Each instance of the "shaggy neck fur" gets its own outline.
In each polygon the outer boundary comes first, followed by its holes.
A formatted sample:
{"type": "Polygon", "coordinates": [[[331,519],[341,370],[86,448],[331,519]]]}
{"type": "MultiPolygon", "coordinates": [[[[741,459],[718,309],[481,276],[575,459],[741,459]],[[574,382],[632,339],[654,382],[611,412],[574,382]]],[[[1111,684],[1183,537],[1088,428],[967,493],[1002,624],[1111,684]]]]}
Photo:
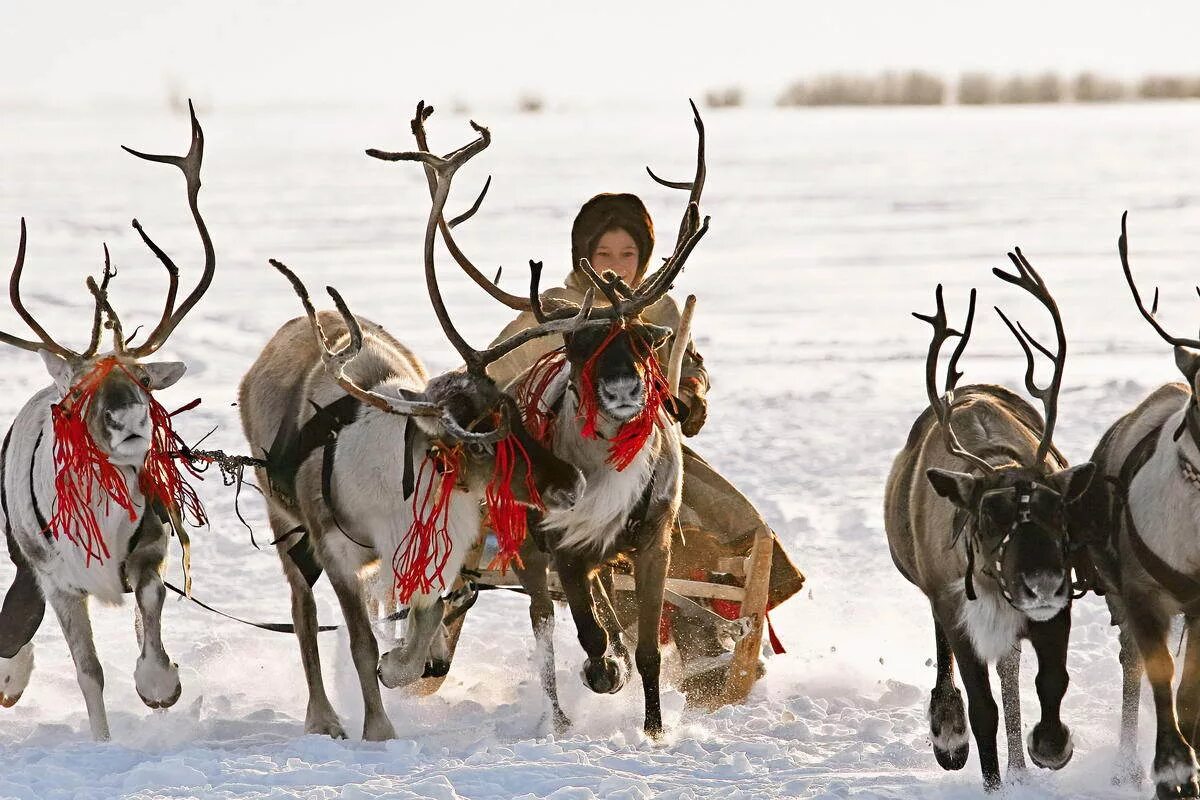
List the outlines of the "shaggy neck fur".
{"type": "Polygon", "coordinates": [[[1185,476],[1180,466],[1181,455],[1193,464],[1200,464],[1200,453],[1190,434],[1186,432],[1176,441],[1173,434],[1182,423],[1186,409],[1179,411],[1167,418],[1159,435],[1154,454],[1137,473],[1129,488],[1130,511],[1140,536],[1154,553],[1180,571],[1190,575],[1200,575],[1200,537],[1196,533],[1200,527],[1200,492],[1185,476]]]}
{"type": "MultiPolygon", "coordinates": [[[[595,554],[607,554],[613,549],[631,511],[638,505],[662,451],[664,434],[657,425],[627,468],[618,472],[608,463],[609,445],[608,439],[584,437],[578,417],[578,401],[573,391],[566,391],[569,366],[565,368],[547,392],[547,404],[553,404],[561,395],[562,405],[554,431],[553,450],[557,456],[579,468],[586,478],[586,488],[582,496],[572,509],[547,511],[543,519],[543,528],[562,532],[557,547],[595,554]]],[[[603,437],[611,436],[620,426],[599,414],[596,427],[603,437]]]]}

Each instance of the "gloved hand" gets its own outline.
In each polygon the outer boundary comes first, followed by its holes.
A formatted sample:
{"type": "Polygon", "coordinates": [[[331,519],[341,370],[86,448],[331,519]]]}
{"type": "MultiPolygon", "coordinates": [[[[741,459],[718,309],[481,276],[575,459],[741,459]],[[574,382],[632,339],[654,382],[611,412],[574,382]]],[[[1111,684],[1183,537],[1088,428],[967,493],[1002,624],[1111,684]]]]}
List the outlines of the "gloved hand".
{"type": "Polygon", "coordinates": [[[685,437],[693,437],[698,433],[706,422],[707,414],[707,402],[703,385],[695,378],[687,378],[682,381],[680,387],[680,399],[689,410],[686,418],[681,425],[681,431],[685,437]]]}

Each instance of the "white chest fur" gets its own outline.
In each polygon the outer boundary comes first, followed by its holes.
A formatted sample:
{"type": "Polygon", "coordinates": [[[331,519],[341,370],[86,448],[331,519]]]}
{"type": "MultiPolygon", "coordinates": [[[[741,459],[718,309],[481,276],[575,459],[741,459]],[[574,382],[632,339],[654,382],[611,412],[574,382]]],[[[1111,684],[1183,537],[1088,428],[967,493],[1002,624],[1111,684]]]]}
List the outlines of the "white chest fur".
{"type": "Polygon", "coordinates": [[[968,636],[977,655],[986,662],[993,663],[1008,653],[1025,632],[1027,621],[1025,615],[1013,608],[995,588],[980,581],[975,581],[977,600],[967,600],[963,585],[957,582],[946,589],[948,593],[953,594],[959,606],[958,625],[968,636]]]}

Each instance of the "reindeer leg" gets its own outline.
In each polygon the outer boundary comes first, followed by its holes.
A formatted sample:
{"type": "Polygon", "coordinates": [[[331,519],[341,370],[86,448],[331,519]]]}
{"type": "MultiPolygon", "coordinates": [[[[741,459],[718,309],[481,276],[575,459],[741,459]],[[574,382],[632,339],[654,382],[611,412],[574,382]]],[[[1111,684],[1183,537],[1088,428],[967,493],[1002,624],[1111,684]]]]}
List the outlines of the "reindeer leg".
{"type": "Polygon", "coordinates": [[[1030,759],[1039,767],[1056,770],[1066,765],[1073,755],[1073,742],[1070,730],[1060,719],[1061,702],[1068,686],[1067,654],[1071,624],[1069,607],[1050,620],[1030,623],[1028,635],[1037,656],[1038,668],[1035,683],[1041,707],[1041,718],[1029,735],[1028,748],[1030,759]]]}
{"type": "Polygon", "coordinates": [[[638,638],[635,654],[636,665],[643,685],[645,707],[644,730],[647,735],[657,739],[663,734],[660,692],[660,677],[661,657],[659,635],[666,578],[670,560],[669,539],[660,535],[647,547],[638,550],[635,560],[635,586],[639,610],[638,623],[638,638]]]}
{"type": "Polygon", "coordinates": [[[87,605],[87,594],[56,592],[50,596],[49,601],[57,616],[76,668],[78,681],[86,704],[92,736],[96,741],[108,741],[110,735],[103,695],[104,681],[103,671],[96,652],[87,605]]]}
{"type": "Polygon", "coordinates": [[[1188,616],[1185,620],[1187,635],[1187,645],[1177,697],[1177,712],[1181,731],[1194,751],[1200,744],[1200,617],[1188,616]]]}
{"type": "Polygon", "coordinates": [[[282,569],[289,586],[291,599],[291,615],[300,651],[303,670],[308,690],[308,698],[304,730],[306,734],[323,734],[336,739],[349,738],[328,698],[323,681],[318,642],[318,623],[313,590],[298,559],[309,562],[314,558],[315,549],[310,533],[285,535],[294,526],[286,519],[271,509],[269,516],[271,527],[277,541],[282,569]]]}
{"type": "MultiPolygon", "coordinates": [[[[957,664],[958,670],[967,694],[967,714],[978,751],[984,787],[987,792],[998,790],[1001,785],[996,739],[999,719],[998,709],[991,690],[988,665],[980,659],[966,632],[956,627],[942,626],[957,664]]],[[[937,617],[942,620],[957,618],[957,603],[937,607],[937,617]]]]}
{"type": "Polygon", "coordinates": [[[620,615],[616,609],[616,595],[613,580],[612,566],[605,565],[592,579],[591,590],[598,620],[609,636],[609,649],[623,661],[627,672],[632,670],[632,658],[623,634],[624,630],[620,620],[620,615]]]}
{"type": "Polygon", "coordinates": [[[628,677],[628,672],[622,670],[622,665],[608,653],[608,635],[597,621],[590,586],[590,572],[594,565],[588,564],[574,554],[566,555],[556,551],[554,561],[559,578],[576,626],[578,639],[587,656],[582,671],[583,682],[594,692],[602,694],[614,694],[622,688],[628,677]]]}
{"type": "Polygon", "coordinates": [[[138,612],[141,652],[136,664],[134,674],[136,691],[143,702],[152,709],[164,709],[172,706],[179,699],[182,689],[177,665],[171,661],[163,646],[161,634],[161,619],[166,592],[160,571],[165,558],[168,537],[161,523],[150,509],[143,515],[137,546],[126,560],[126,571],[134,590],[138,612]]]}
{"type": "Polygon", "coordinates": [[[935,758],[944,770],[961,770],[966,764],[970,747],[965,708],[960,690],[954,684],[954,656],[942,626],[935,614],[934,625],[937,658],[935,686],[931,693],[929,712],[931,737],[935,758]]]}
{"type": "Polygon", "coordinates": [[[1021,654],[1021,644],[1019,640],[1014,645],[1012,651],[998,661],[997,667],[1001,688],[1001,704],[1004,714],[1008,762],[1008,773],[1023,772],[1026,768],[1021,716],[1019,677],[1021,654]]]}
{"type": "Polygon", "coordinates": [[[514,564],[513,568],[530,597],[529,613],[535,640],[535,661],[543,690],[550,703],[554,732],[561,736],[571,727],[571,722],[560,706],[557,689],[553,635],[555,626],[553,601],[548,586],[549,557],[528,539],[521,553],[522,565],[514,564]]]}
{"type": "MultiPolygon", "coordinates": [[[[1137,735],[1139,724],[1141,685],[1144,669],[1141,655],[1129,623],[1124,621],[1119,628],[1120,651],[1119,656],[1122,672],[1122,707],[1116,781],[1121,782],[1127,781],[1139,786],[1145,779],[1145,771],[1137,753],[1137,735]]],[[[1187,645],[1191,647],[1191,636],[1187,645]]]]}
{"type": "Polygon", "coordinates": [[[3,605],[0,609],[0,707],[11,707],[17,703],[28,684],[34,665],[32,639],[44,618],[45,600],[37,583],[34,571],[17,548],[13,537],[8,536],[9,554],[17,569],[15,578],[4,597],[3,605]]]}
{"type": "Polygon", "coordinates": [[[1169,629],[1169,616],[1148,599],[1131,597],[1127,609],[1128,621],[1138,645],[1151,687],[1156,711],[1156,745],[1153,770],[1157,796],[1161,798],[1197,797],[1200,793],[1197,781],[1197,765],[1194,753],[1181,734],[1176,715],[1172,685],[1174,665],[1167,641],[1169,629]]]}
{"type": "Polygon", "coordinates": [[[364,724],[362,738],[367,741],[380,741],[395,738],[395,731],[383,705],[379,688],[379,657],[378,646],[368,618],[360,580],[356,572],[334,559],[324,559],[326,570],[338,599],[348,631],[352,658],[358,675],[364,702],[364,724]]]}

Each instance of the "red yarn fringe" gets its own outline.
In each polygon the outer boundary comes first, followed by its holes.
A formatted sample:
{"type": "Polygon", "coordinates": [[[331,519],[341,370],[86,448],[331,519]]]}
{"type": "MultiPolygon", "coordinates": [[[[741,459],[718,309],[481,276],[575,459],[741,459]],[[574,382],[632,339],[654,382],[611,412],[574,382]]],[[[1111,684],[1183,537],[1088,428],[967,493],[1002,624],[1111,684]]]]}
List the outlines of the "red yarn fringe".
{"type": "MultiPolygon", "coordinates": [[[[138,518],[121,471],[110,462],[91,436],[86,420],[97,391],[114,368],[122,370],[147,396],[152,426],[151,444],[139,475],[139,487],[148,502],[158,501],[171,511],[179,511],[197,525],[205,524],[207,519],[199,498],[180,471],[177,463],[186,447],[171,425],[171,417],[198,404],[198,400],[170,414],[114,356],[98,360],[93,369],[77,382],[62,401],[51,406],[54,441],[53,455],[55,466],[55,507],[47,528],[56,539],[60,534],[84,550],[88,567],[94,558],[99,564],[111,556],[96,518],[96,508],[102,501],[107,514],[110,501],[125,510],[131,522],[138,518]]],[[[184,464],[193,477],[203,479],[190,464],[184,464]]]]}
{"type": "Polygon", "coordinates": [[[533,479],[531,459],[521,442],[511,434],[497,444],[493,476],[485,491],[488,524],[495,533],[499,552],[489,565],[487,569],[499,569],[503,574],[514,560],[518,566],[523,566],[519,553],[527,534],[526,511],[513,494],[511,485],[518,458],[523,458],[525,462],[525,485],[531,504],[539,508],[544,508],[541,498],[533,479]]]}
{"type": "Polygon", "coordinates": [[[103,499],[105,512],[109,510],[110,501],[125,509],[131,522],[137,519],[125,480],[118,468],[110,463],[107,456],[97,445],[91,435],[86,420],[97,390],[117,363],[115,358],[104,358],[67,393],[67,398],[51,407],[54,440],[53,455],[56,471],[54,484],[56,496],[53,514],[46,527],[57,540],[60,534],[84,550],[86,557],[85,566],[90,566],[93,559],[102,564],[110,555],[95,515],[95,505],[103,499]]]}
{"type": "Polygon", "coordinates": [[[553,411],[544,401],[544,397],[551,384],[558,375],[566,361],[565,345],[542,355],[529,369],[515,391],[515,398],[522,413],[523,421],[527,431],[544,446],[551,446],[556,416],[553,411]]]}
{"type": "Polygon", "coordinates": [[[443,589],[445,585],[442,573],[451,553],[451,542],[448,530],[449,505],[456,484],[460,466],[460,450],[456,449],[433,448],[427,453],[421,464],[412,501],[413,521],[404,540],[397,548],[393,556],[392,564],[398,601],[407,605],[414,593],[428,593],[433,589],[435,580],[443,589]]]}

